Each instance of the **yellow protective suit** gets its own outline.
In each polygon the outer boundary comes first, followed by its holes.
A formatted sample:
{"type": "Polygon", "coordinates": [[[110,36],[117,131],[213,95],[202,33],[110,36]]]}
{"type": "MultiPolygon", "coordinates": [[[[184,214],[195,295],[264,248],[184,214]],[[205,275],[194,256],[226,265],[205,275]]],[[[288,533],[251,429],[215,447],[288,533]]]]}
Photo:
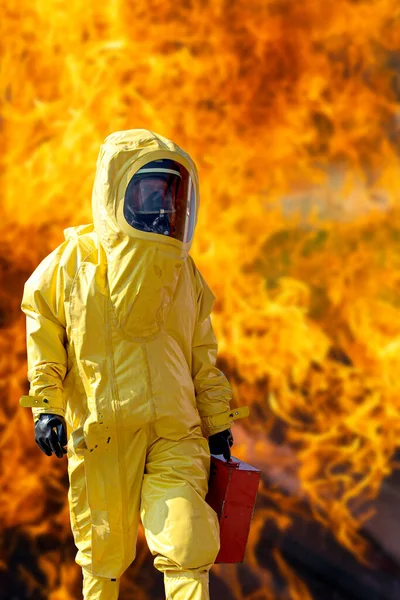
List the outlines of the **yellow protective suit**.
{"type": "Polygon", "coordinates": [[[130,130],[111,134],[100,149],[93,192],[94,224],[66,230],[66,241],[42,262],[25,285],[22,307],[27,317],[28,373],[31,394],[20,403],[32,407],[35,419],[40,412],[64,415],[68,426],[69,499],[72,529],[78,550],[77,561],[84,571],[84,598],[110,600],[118,597],[118,579],[134,559],[139,516],[143,522],[147,543],[155,558],[154,566],[164,573],[167,599],[186,600],[208,599],[208,572],[219,550],[219,527],[216,514],[205,501],[208,484],[210,458],[207,436],[229,428],[233,420],[230,411],[231,389],[225,376],[215,366],[217,346],[210,319],[214,297],[188,253],[191,245],[159,234],[137,231],[124,222],[121,205],[128,180],[144,163],[163,158],[176,160],[188,169],[195,186],[197,210],[199,199],[197,170],[190,157],[172,142],[147,130],[130,130]]]}

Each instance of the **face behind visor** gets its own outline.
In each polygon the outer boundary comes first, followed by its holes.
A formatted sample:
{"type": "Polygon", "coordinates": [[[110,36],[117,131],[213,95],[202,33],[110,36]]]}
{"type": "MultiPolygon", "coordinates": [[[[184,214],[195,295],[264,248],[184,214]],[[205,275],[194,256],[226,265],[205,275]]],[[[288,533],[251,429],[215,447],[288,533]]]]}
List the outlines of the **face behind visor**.
{"type": "Polygon", "coordinates": [[[128,225],[140,231],[154,233],[168,236],[186,243],[191,240],[193,233],[196,209],[194,187],[190,176],[186,168],[175,160],[161,159],[147,163],[136,172],[130,180],[125,191],[123,214],[128,225]]]}

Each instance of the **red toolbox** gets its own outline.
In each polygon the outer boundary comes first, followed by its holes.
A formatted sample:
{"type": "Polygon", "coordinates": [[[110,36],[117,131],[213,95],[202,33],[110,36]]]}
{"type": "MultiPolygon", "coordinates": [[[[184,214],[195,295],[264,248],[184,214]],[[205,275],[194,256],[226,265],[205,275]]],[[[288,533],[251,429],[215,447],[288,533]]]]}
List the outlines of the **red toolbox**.
{"type": "Polygon", "coordinates": [[[260,478],[260,470],[233,457],[228,462],[223,459],[212,455],[209,488],[206,500],[211,507],[215,510],[219,517],[221,546],[215,563],[237,563],[243,561],[260,478]]]}

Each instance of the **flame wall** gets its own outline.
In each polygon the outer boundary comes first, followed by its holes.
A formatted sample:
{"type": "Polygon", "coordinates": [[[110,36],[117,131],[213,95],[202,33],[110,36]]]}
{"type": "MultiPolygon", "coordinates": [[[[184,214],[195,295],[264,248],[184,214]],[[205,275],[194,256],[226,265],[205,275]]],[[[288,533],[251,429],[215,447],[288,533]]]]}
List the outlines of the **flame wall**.
{"type": "MultiPolygon", "coordinates": [[[[220,363],[233,384],[236,404],[252,404],[252,419],[236,430],[236,455],[261,466],[266,474],[249,542],[247,565],[258,578],[258,587],[247,593],[230,568],[215,567],[215,572],[234,598],[307,599],[313,595],[276,547],[271,550],[273,568],[260,565],[260,534],[267,524],[288,532],[295,516],[318,522],[359,561],[367,561],[369,549],[362,531],[372,514],[384,480],[395,468],[394,456],[400,435],[399,369],[400,365],[400,187],[399,183],[400,97],[400,9],[398,0],[275,1],[175,0],[105,0],[101,3],[70,0],[66,5],[55,0],[20,1],[2,0],[0,27],[0,122],[1,148],[0,327],[1,526],[4,535],[0,571],[4,586],[20,598],[68,600],[78,594],[79,580],[68,523],[65,465],[41,455],[33,442],[31,415],[18,407],[18,396],[27,391],[23,318],[19,309],[23,283],[41,259],[62,241],[63,227],[91,221],[90,200],[97,151],[104,137],[114,130],[147,127],[174,140],[194,157],[200,172],[202,200],[193,256],[217,297],[214,322],[220,345],[220,363]],[[273,569],[283,578],[281,586],[274,586],[273,569]]],[[[149,561],[141,539],[139,556],[123,588],[126,598],[156,597],[140,568],[149,561]]]]}

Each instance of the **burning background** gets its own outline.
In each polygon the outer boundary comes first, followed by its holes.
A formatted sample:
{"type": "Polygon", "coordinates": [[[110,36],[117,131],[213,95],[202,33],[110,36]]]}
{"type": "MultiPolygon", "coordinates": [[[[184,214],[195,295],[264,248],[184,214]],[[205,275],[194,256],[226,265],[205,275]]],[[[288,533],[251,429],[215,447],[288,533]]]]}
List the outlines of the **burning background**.
{"type": "MultiPolygon", "coordinates": [[[[138,127],[149,128],[174,140],[192,155],[200,170],[202,205],[192,254],[218,299],[213,319],[220,346],[220,364],[233,385],[236,405],[251,404],[251,419],[234,427],[235,455],[263,469],[263,478],[244,565],[216,565],[212,571],[211,588],[214,598],[257,600],[399,599],[400,595],[400,522],[398,514],[400,483],[395,454],[400,438],[400,8],[398,0],[200,0],[111,0],[95,1],[2,0],[0,27],[1,218],[0,223],[0,373],[1,523],[0,596],[8,599],[69,600],[79,597],[81,581],[68,521],[66,464],[44,456],[34,444],[31,412],[18,407],[18,397],[27,392],[24,318],[19,308],[23,284],[40,260],[63,240],[63,227],[91,222],[91,189],[99,144],[111,131],[138,127]]],[[[122,583],[121,598],[163,599],[162,576],[152,568],[149,554],[141,535],[138,556],[122,583]]]]}

